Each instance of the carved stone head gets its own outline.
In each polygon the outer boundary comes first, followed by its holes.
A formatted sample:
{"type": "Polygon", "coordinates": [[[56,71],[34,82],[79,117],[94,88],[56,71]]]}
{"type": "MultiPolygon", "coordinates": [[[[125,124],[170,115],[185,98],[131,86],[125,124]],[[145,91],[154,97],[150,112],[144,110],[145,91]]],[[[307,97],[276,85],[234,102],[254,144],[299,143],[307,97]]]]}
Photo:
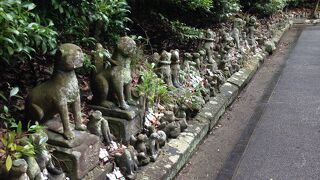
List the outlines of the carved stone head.
{"type": "Polygon", "coordinates": [[[164,50],[161,54],[160,61],[162,63],[168,64],[166,63],[170,64],[171,60],[172,53],[171,55],[171,53],[164,50]]]}
{"type": "Polygon", "coordinates": [[[216,37],[216,33],[210,29],[207,29],[205,33],[205,36],[206,40],[210,41],[214,41],[216,37]]]}
{"type": "Polygon", "coordinates": [[[83,58],[84,56],[82,51],[80,47],[76,45],[70,43],[66,43],[59,46],[56,55],[55,65],[55,69],[56,69],[64,71],[71,71],[75,69],[83,66],[83,58]]]}
{"type": "Polygon", "coordinates": [[[179,58],[179,50],[177,49],[173,50],[171,50],[170,53],[172,54],[171,61],[174,62],[179,62],[180,61],[179,58]]]}
{"type": "Polygon", "coordinates": [[[124,56],[129,57],[133,56],[136,51],[137,46],[136,45],[135,41],[131,38],[126,36],[125,37],[121,37],[118,41],[117,44],[117,48],[118,52],[122,54],[124,56]]]}

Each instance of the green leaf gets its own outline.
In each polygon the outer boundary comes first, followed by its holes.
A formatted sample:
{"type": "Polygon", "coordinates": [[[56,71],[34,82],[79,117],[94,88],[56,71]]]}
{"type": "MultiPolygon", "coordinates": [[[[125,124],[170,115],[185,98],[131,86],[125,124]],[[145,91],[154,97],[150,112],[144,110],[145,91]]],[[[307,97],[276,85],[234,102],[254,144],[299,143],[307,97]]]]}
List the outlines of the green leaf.
{"type": "Polygon", "coordinates": [[[17,87],[15,87],[11,89],[10,93],[10,97],[14,96],[19,92],[19,88],[17,87]]]}
{"type": "Polygon", "coordinates": [[[20,136],[22,132],[22,124],[20,120],[17,127],[17,135],[20,136]]]}
{"type": "Polygon", "coordinates": [[[35,8],[37,6],[33,3],[27,3],[22,6],[25,8],[27,8],[28,12],[29,11],[35,8]]]}
{"type": "Polygon", "coordinates": [[[47,47],[45,43],[43,42],[41,46],[41,48],[44,55],[47,51],[47,47]]]}
{"type": "Polygon", "coordinates": [[[10,171],[10,170],[12,166],[12,159],[10,155],[8,155],[6,159],[6,164],[5,162],[6,168],[6,170],[9,171],[10,171]]]}
{"type": "Polygon", "coordinates": [[[11,44],[15,44],[14,43],[11,39],[4,37],[0,37],[0,40],[3,41],[7,42],[11,44]]]}
{"type": "Polygon", "coordinates": [[[7,152],[3,149],[0,149],[0,154],[5,154],[7,152]]]}
{"type": "Polygon", "coordinates": [[[4,146],[7,146],[8,144],[7,140],[3,138],[1,138],[1,141],[4,146]]]}
{"type": "Polygon", "coordinates": [[[40,145],[42,145],[46,143],[48,139],[47,136],[44,136],[40,139],[39,144],[40,145]]]}
{"type": "Polygon", "coordinates": [[[7,31],[12,33],[16,35],[19,35],[20,33],[18,30],[10,28],[8,28],[7,31]]]}
{"type": "Polygon", "coordinates": [[[3,92],[0,92],[0,96],[4,101],[8,102],[8,100],[3,94],[3,92]]]}
{"type": "Polygon", "coordinates": [[[13,55],[14,51],[12,47],[8,46],[7,47],[7,48],[9,55],[13,55]]]}
{"type": "Polygon", "coordinates": [[[16,134],[14,131],[12,131],[8,133],[8,142],[9,144],[14,142],[14,141],[16,134]]]}
{"type": "Polygon", "coordinates": [[[4,106],[3,109],[6,114],[10,113],[9,112],[9,110],[7,106],[4,106]]]}

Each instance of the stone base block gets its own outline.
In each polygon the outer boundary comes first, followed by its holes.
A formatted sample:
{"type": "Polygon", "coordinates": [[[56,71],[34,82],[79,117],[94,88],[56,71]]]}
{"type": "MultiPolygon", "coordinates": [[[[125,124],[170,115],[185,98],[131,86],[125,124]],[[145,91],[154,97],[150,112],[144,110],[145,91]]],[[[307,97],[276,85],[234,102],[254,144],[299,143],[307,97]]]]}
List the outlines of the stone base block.
{"type": "Polygon", "coordinates": [[[86,174],[97,166],[99,162],[99,153],[101,146],[100,140],[97,136],[90,134],[86,132],[82,132],[76,131],[76,138],[83,142],[78,146],[69,148],[53,145],[50,146],[54,148],[53,155],[59,162],[62,168],[70,179],[75,180],[83,178],[86,174]]]}
{"type": "Polygon", "coordinates": [[[101,143],[99,137],[84,131],[80,131],[74,130],[75,138],[71,140],[67,140],[63,137],[62,132],[62,126],[61,122],[59,118],[55,118],[44,124],[48,127],[46,131],[48,135],[48,144],[53,150],[53,155],[54,159],[58,161],[59,164],[68,177],[73,180],[77,180],[83,178],[87,173],[93,169],[98,165],[99,161],[99,152],[101,147],[101,143]]]}
{"type": "Polygon", "coordinates": [[[103,107],[101,106],[90,105],[89,107],[93,109],[101,111],[104,116],[106,116],[118,118],[129,120],[129,121],[135,119],[138,115],[139,117],[139,110],[138,108],[133,106],[129,109],[127,110],[123,110],[119,108],[111,108],[113,109],[103,107]]]}
{"type": "Polygon", "coordinates": [[[135,135],[136,134],[141,130],[142,130],[142,125],[141,118],[139,118],[139,116],[130,121],[123,119],[105,116],[103,117],[108,121],[111,133],[117,138],[117,141],[128,142],[130,138],[131,135],[135,135]]]}

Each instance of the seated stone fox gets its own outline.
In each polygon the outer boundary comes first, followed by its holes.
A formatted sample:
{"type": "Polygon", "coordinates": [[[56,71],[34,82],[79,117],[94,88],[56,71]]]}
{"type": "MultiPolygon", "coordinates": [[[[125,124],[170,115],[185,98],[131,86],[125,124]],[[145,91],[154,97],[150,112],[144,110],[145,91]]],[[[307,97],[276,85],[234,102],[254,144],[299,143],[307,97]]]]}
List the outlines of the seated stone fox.
{"type": "Polygon", "coordinates": [[[54,67],[54,71],[51,79],[35,87],[29,94],[26,99],[25,104],[25,110],[26,120],[42,122],[51,118],[56,114],[59,113],[63,126],[63,134],[66,139],[74,139],[74,133],[71,131],[68,113],[68,104],[71,105],[75,121],[75,129],[80,130],[85,130],[86,126],[82,124],[81,119],[80,94],[79,91],[78,83],[74,69],[81,67],[83,64],[83,53],[80,47],[73,44],[67,44],[69,43],[60,45],[57,51],[56,56],[54,67]]]}
{"type": "MultiPolygon", "coordinates": [[[[126,110],[130,108],[129,104],[134,105],[131,95],[131,80],[132,82],[130,66],[131,59],[134,54],[136,50],[136,44],[134,40],[128,37],[121,37],[118,42],[110,61],[112,65],[106,69],[102,67],[103,58],[96,55],[94,57],[96,68],[96,72],[92,76],[90,83],[93,96],[93,103],[100,106],[111,108],[115,106],[114,103],[118,104],[119,108],[126,110]]],[[[97,52],[103,49],[102,45],[97,43],[97,52]]]]}

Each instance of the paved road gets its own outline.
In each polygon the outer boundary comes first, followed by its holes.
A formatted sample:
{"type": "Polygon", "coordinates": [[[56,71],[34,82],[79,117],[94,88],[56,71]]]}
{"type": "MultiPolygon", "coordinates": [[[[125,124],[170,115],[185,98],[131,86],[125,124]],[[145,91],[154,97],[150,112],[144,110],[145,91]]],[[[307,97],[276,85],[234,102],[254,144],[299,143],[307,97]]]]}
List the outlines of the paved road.
{"type": "Polygon", "coordinates": [[[265,105],[265,108],[259,122],[252,135],[248,145],[235,173],[233,179],[237,180],[250,179],[254,180],[259,179],[286,179],[290,180],[297,179],[320,179],[320,26],[308,27],[304,29],[294,49],[291,53],[284,68],[280,78],[271,96],[265,105]]]}
{"type": "MultiPolygon", "coordinates": [[[[300,38],[302,27],[295,27],[285,34],[279,44],[277,52],[273,55],[269,57],[246,88],[242,91],[238,98],[220,120],[218,128],[214,129],[202,145],[198,149],[189,162],[175,179],[179,180],[200,179],[208,180],[217,179],[225,180],[232,179],[295,179],[270,171],[272,167],[282,173],[280,166],[284,164],[289,168],[293,156],[289,155],[285,141],[293,138],[288,131],[298,136],[303,144],[297,147],[302,149],[307,144],[303,141],[308,137],[296,129],[289,129],[294,125],[293,120],[284,121],[284,118],[292,114],[291,118],[294,117],[293,113],[303,113],[308,115],[300,115],[299,121],[311,114],[312,110],[308,110],[309,106],[317,107],[313,105],[306,105],[306,102],[312,102],[308,98],[308,96],[298,92],[299,89],[305,89],[302,84],[306,85],[307,79],[302,76],[303,72],[308,73],[316,72],[317,67],[308,65],[305,61],[308,56],[301,53],[313,52],[316,50],[308,50],[307,45],[311,47],[316,47],[315,43],[320,43],[320,38],[319,34],[315,34],[311,37],[308,33],[319,33],[316,27],[308,28],[304,30],[300,38]],[[278,167],[270,161],[270,166],[265,166],[273,156],[277,160],[278,167]],[[285,104],[291,99],[296,100],[289,103],[296,104],[296,109],[285,104]],[[302,63],[291,62],[295,55],[293,54],[298,54],[296,59],[302,63]],[[284,87],[280,89],[282,82],[287,84],[287,89],[284,87]],[[295,48],[296,42],[299,37],[299,43],[295,48]],[[290,108],[287,110],[279,111],[282,108],[290,108]],[[272,106],[273,101],[277,106],[272,106]],[[292,63],[293,69],[289,69],[292,63]],[[281,134],[275,134],[277,130],[281,134]],[[289,156],[283,156],[284,152],[289,156]],[[299,60],[299,56],[304,58],[299,60]],[[263,125],[265,121],[269,122],[263,125]],[[300,63],[301,67],[297,67],[300,63]]],[[[310,89],[316,85],[318,81],[314,81],[307,87],[310,89]]],[[[319,58],[313,60],[313,64],[320,63],[320,55],[319,58]]],[[[306,154],[302,155],[298,153],[297,158],[306,158],[306,154]]],[[[293,162],[301,166],[300,161],[293,159],[293,162]]],[[[319,65],[318,70],[320,76],[320,67],[319,65]]],[[[314,136],[315,139],[319,137],[314,136]]]]}

